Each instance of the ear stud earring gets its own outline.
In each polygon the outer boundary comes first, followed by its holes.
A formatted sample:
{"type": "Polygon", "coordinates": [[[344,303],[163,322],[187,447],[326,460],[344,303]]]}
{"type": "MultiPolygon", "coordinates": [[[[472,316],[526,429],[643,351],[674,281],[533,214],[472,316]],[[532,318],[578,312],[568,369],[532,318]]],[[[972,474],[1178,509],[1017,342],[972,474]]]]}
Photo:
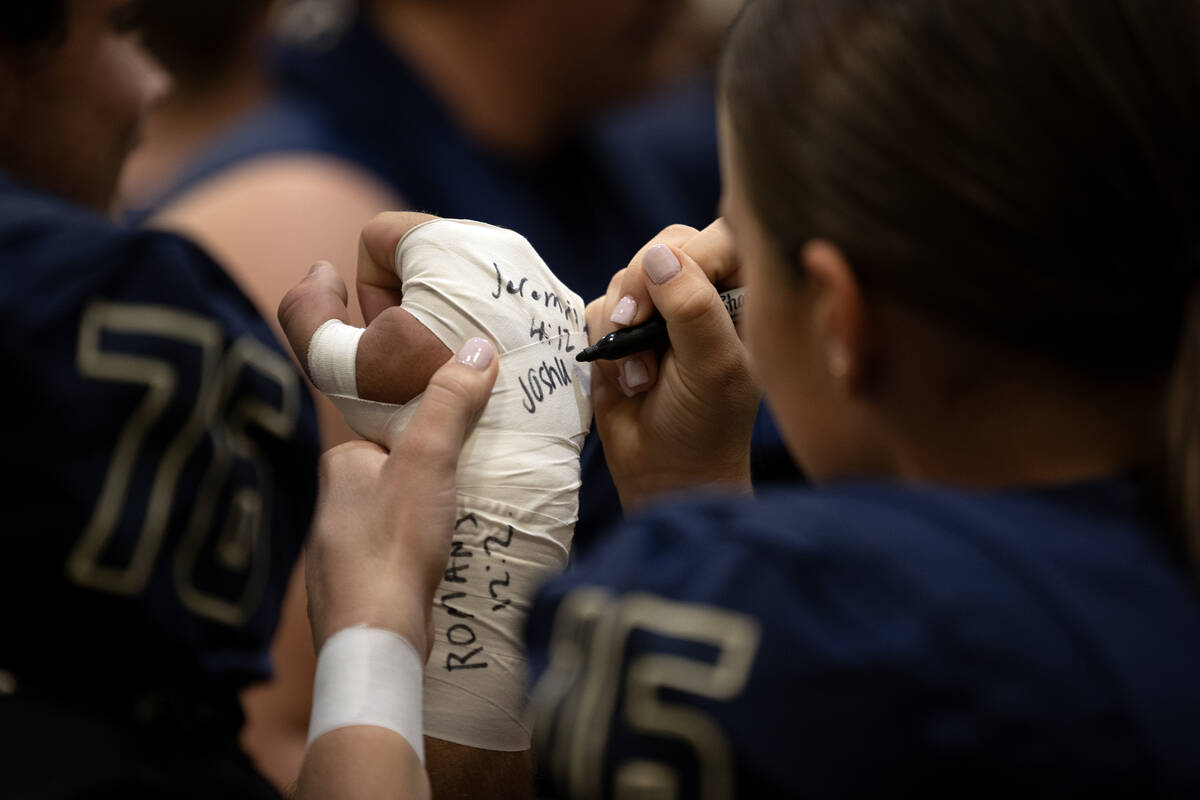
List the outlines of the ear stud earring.
{"type": "Polygon", "coordinates": [[[848,375],[850,367],[850,362],[849,355],[843,347],[836,346],[829,348],[827,355],[827,368],[831,377],[838,379],[843,379],[848,375]]]}

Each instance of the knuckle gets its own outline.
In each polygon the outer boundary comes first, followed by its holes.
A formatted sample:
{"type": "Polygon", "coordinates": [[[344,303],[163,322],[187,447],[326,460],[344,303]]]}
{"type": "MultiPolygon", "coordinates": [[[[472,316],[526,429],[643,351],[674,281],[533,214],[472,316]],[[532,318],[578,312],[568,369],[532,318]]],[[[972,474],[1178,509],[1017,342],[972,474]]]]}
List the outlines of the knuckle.
{"type": "Polygon", "coordinates": [[[623,272],[623,279],[617,293],[617,300],[622,296],[633,294],[645,296],[645,291],[644,287],[646,278],[644,270],[641,268],[639,260],[637,269],[626,268],[623,272]]]}
{"type": "Polygon", "coordinates": [[[318,288],[306,281],[290,289],[281,300],[277,312],[277,319],[286,333],[292,336],[297,336],[305,332],[297,330],[293,330],[294,326],[302,324],[305,308],[312,303],[318,288]]]}
{"type": "Polygon", "coordinates": [[[393,211],[386,211],[375,214],[362,228],[359,239],[360,247],[370,252],[383,246],[393,228],[400,220],[400,215],[393,211]]]}
{"type": "Polygon", "coordinates": [[[440,407],[455,408],[473,396],[472,387],[464,374],[464,370],[448,368],[442,368],[437,371],[430,380],[426,393],[426,401],[431,399],[440,407]]]}
{"type": "Polygon", "coordinates": [[[696,228],[682,224],[677,223],[668,226],[661,231],[654,239],[665,239],[676,240],[688,238],[695,236],[698,232],[696,228]]]}
{"type": "Polygon", "coordinates": [[[714,311],[713,295],[715,291],[710,285],[693,284],[682,290],[673,300],[671,316],[675,321],[687,325],[695,324],[714,311]]]}
{"type": "Polygon", "coordinates": [[[440,432],[431,429],[427,427],[414,428],[410,426],[394,447],[394,453],[402,463],[425,465],[435,465],[446,459],[446,449],[443,444],[440,432]]]}
{"type": "Polygon", "coordinates": [[[700,268],[712,281],[728,276],[733,270],[734,263],[733,254],[718,250],[710,250],[699,253],[689,252],[685,247],[684,252],[691,257],[700,268]]]}
{"type": "Polygon", "coordinates": [[[277,309],[277,318],[281,326],[287,331],[296,312],[296,307],[300,300],[300,287],[294,287],[287,291],[281,300],[277,309]]]}
{"type": "Polygon", "coordinates": [[[396,212],[384,211],[375,214],[362,228],[361,239],[366,240],[378,234],[380,230],[388,227],[396,220],[396,212]]]}
{"type": "Polygon", "coordinates": [[[371,322],[369,327],[380,328],[387,330],[395,329],[403,324],[408,313],[399,306],[390,306],[378,314],[371,322]]]}
{"type": "Polygon", "coordinates": [[[609,283],[607,293],[611,294],[619,289],[623,284],[625,275],[628,271],[628,268],[622,268],[614,274],[609,283]]]}
{"type": "Polygon", "coordinates": [[[423,471],[452,471],[456,466],[461,443],[452,439],[441,425],[410,426],[395,443],[392,449],[392,454],[398,464],[404,467],[423,471]]]}

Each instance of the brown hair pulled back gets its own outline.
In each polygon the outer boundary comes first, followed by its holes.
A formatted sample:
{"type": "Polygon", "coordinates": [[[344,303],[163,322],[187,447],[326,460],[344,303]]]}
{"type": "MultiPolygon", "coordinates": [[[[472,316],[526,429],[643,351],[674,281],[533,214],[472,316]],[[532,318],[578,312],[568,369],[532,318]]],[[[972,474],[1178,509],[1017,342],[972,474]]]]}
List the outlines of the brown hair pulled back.
{"type": "Polygon", "coordinates": [[[1189,535],[1193,556],[1200,554],[1200,303],[1192,300],[1200,263],[1200,0],[751,0],[729,34],[720,83],[752,204],[785,261],[802,274],[797,255],[804,242],[820,236],[840,246],[867,292],[886,296],[975,337],[1048,356],[1078,371],[1115,378],[1143,378],[1175,372],[1168,436],[1170,505],[1189,535]]]}

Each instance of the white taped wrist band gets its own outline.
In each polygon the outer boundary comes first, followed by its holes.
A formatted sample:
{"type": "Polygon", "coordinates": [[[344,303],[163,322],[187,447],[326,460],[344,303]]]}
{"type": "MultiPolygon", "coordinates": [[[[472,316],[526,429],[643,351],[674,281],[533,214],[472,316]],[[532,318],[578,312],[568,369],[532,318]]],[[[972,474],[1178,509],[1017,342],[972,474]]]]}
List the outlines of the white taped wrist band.
{"type": "Polygon", "coordinates": [[[318,657],[307,745],[308,749],[323,734],[341,728],[355,726],[381,727],[396,732],[407,741],[424,765],[422,702],[423,663],[413,647],[402,635],[363,624],[338,631],[326,641],[318,657]]]}
{"type": "Polygon", "coordinates": [[[366,329],[351,326],[337,319],[331,319],[320,326],[314,334],[309,344],[308,353],[309,374],[315,386],[324,393],[357,397],[356,362],[358,343],[366,329]]]}

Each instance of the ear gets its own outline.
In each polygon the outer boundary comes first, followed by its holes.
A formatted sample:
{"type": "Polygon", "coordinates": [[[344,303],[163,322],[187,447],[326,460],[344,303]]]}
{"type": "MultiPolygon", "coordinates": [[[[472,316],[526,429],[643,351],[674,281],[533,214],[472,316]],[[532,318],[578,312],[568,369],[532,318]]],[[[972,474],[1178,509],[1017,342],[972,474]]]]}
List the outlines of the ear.
{"type": "Polygon", "coordinates": [[[831,378],[848,392],[857,393],[865,387],[869,370],[869,335],[865,300],[860,283],[841,250],[826,240],[815,239],[808,242],[801,248],[800,261],[816,293],[811,320],[814,327],[815,340],[823,345],[826,362],[831,378]]]}

